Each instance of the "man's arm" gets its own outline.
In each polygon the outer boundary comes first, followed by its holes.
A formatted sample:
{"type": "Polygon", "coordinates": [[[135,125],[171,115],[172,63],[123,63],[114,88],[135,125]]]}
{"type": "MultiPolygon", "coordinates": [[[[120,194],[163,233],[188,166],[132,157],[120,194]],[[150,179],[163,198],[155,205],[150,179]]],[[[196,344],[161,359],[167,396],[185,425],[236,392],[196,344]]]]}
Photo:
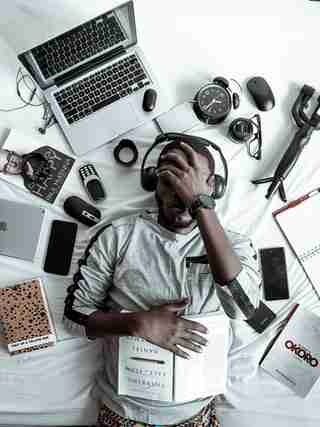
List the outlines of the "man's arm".
{"type": "Polygon", "coordinates": [[[112,225],[110,224],[98,231],[90,241],[82,257],[79,261],[78,271],[73,275],[73,283],[68,287],[65,301],[64,318],[64,322],[66,326],[73,334],[83,336],[96,337],[101,336],[102,332],[97,329],[92,334],[88,332],[89,319],[98,315],[98,313],[104,314],[103,310],[105,300],[112,285],[112,277],[116,255],[116,249],[114,231],[112,225]]]}
{"type": "MultiPolygon", "coordinates": [[[[242,247],[236,251],[222,227],[214,210],[201,208],[197,212],[196,218],[206,249],[212,274],[219,286],[218,294],[226,312],[232,318],[251,318],[259,304],[259,275],[257,271],[256,262],[252,259],[255,255],[252,247],[249,242],[243,242],[242,247]],[[250,256],[244,252],[253,252],[250,256]],[[242,259],[240,259],[239,253],[242,253],[242,259]]],[[[186,206],[191,206],[194,200],[201,194],[208,194],[212,193],[214,182],[208,175],[208,171],[200,160],[199,155],[187,144],[181,142],[181,148],[184,152],[186,159],[176,153],[167,153],[162,157],[168,161],[172,161],[172,165],[168,164],[158,170],[159,176],[166,179],[186,206]]]]}
{"type": "Polygon", "coordinates": [[[258,273],[257,256],[252,244],[250,240],[241,237],[239,244],[234,249],[214,210],[200,208],[197,213],[196,219],[207,251],[208,259],[214,279],[218,284],[218,294],[225,310],[228,315],[233,318],[251,318],[259,305],[260,297],[259,284],[261,280],[258,273]]]}
{"type": "Polygon", "coordinates": [[[220,223],[214,210],[201,208],[197,211],[197,215],[196,217],[202,238],[205,245],[211,270],[215,281],[222,285],[233,280],[241,272],[241,266],[240,259],[234,251],[230,242],[223,228],[220,223]]]}
{"type": "Polygon", "coordinates": [[[88,318],[86,325],[86,333],[88,337],[94,338],[103,337],[108,335],[129,336],[134,336],[137,328],[136,313],[130,313],[106,312],[99,310],[91,314],[88,318]]]}
{"type": "Polygon", "coordinates": [[[68,293],[65,302],[64,321],[67,327],[77,335],[86,336],[92,339],[109,335],[125,335],[129,336],[134,335],[137,328],[136,313],[125,313],[106,311],[105,302],[113,283],[114,270],[117,259],[117,247],[118,239],[112,224],[109,224],[101,230],[92,238],[79,262],[79,268],[73,278],[73,283],[68,289],[68,293]]]}
{"type": "Polygon", "coordinates": [[[124,335],[141,337],[151,342],[175,353],[184,358],[190,358],[185,349],[197,352],[202,352],[201,347],[207,344],[207,340],[196,332],[207,333],[207,329],[202,324],[181,318],[177,314],[184,309],[188,302],[187,299],[176,302],[156,307],[148,311],[144,311],[131,313],[107,313],[100,311],[95,312],[89,316],[86,328],[87,335],[91,337],[103,337],[109,335],[115,335],[119,336],[124,335]]]}

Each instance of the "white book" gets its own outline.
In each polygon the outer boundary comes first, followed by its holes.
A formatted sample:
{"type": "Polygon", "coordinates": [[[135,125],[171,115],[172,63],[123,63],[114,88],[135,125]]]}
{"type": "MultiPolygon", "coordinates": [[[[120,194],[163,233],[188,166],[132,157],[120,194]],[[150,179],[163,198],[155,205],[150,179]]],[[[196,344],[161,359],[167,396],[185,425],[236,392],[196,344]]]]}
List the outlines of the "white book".
{"type": "Polygon", "coordinates": [[[208,345],[204,347],[202,353],[189,352],[191,359],[184,359],[171,352],[138,337],[119,337],[118,386],[118,394],[131,396],[167,402],[184,402],[216,395],[225,392],[227,375],[227,356],[229,348],[229,320],[225,315],[217,314],[185,316],[185,318],[199,322],[207,327],[208,333],[204,335],[208,341],[208,345]]]}
{"type": "Polygon", "coordinates": [[[320,209],[320,187],[310,192],[291,202],[274,212],[273,215],[281,230],[287,239],[292,249],[300,262],[313,286],[317,293],[320,294],[320,229],[319,225],[320,209]]]}
{"type": "Polygon", "coordinates": [[[290,314],[289,319],[284,328],[268,348],[260,362],[261,367],[275,378],[288,387],[301,397],[306,397],[320,376],[320,317],[296,304],[290,314]]]}

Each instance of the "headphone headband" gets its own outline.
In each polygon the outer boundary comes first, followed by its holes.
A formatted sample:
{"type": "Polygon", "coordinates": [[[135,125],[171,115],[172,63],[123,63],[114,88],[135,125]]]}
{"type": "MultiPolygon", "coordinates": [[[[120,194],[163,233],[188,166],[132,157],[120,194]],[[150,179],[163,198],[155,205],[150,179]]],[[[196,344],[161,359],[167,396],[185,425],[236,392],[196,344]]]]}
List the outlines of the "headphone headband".
{"type": "MultiPolygon", "coordinates": [[[[146,180],[146,173],[145,164],[148,157],[151,151],[158,145],[166,141],[182,140],[187,143],[191,143],[193,142],[198,143],[202,143],[203,145],[213,149],[219,153],[221,161],[223,166],[224,172],[224,178],[218,175],[216,176],[220,177],[220,181],[223,181],[223,185],[220,194],[217,198],[222,197],[226,188],[228,180],[228,169],[226,160],[224,156],[220,147],[214,143],[204,138],[196,136],[180,133],[164,133],[157,136],[153,144],[149,148],[146,152],[142,162],[141,169],[141,183],[143,188],[148,191],[154,191],[149,188],[147,190],[147,185],[144,185],[146,180]]],[[[211,150],[208,150],[210,153],[212,156],[211,150]]],[[[220,185],[221,188],[221,182],[220,185]]]]}

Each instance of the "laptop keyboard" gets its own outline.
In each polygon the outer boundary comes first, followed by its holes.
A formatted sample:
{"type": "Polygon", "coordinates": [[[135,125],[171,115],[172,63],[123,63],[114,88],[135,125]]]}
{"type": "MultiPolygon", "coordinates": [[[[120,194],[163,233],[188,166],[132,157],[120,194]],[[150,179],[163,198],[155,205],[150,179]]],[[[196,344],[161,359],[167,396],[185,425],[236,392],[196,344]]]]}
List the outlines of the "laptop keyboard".
{"type": "Polygon", "coordinates": [[[104,15],[80,26],[37,47],[32,50],[33,55],[41,70],[45,78],[51,77],[91,57],[96,54],[117,44],[125,40],[125,36],[114,15],[104,15]]]}
{"type": "Polygon", "coordinates": [[[136,55],[133,54],[101,70],[100,70],[54,94],[54,96],[69,124],[76,122],[86,117],[92,113],[122,98],[127,96],[143,87],[149,85],[150,81],[136,55]]]}

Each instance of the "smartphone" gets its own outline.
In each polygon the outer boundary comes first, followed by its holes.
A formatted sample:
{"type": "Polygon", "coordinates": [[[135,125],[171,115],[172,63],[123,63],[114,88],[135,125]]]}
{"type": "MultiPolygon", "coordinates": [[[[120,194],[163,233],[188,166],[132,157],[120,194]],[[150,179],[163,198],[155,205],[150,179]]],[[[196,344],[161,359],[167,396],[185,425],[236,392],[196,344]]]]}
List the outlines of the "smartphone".
{"type": "Polygon", "coordinates": [[[67,275],[69,271],[75,242],[77,230],[77,225],[76,223],[58,220],[53,220],[49,240],[46,256],[44,267],[44,272],[61,275],[67,275]]]}
{"type": "Polygon", "coordinates": [[[267,301],[289,299],[289,292],[287,272],[285,253],[284,247],[271,247],[269,248],[263,248],[259,249],[260,263],[261,268],[264,292],[264,296],[267,301]]]}

